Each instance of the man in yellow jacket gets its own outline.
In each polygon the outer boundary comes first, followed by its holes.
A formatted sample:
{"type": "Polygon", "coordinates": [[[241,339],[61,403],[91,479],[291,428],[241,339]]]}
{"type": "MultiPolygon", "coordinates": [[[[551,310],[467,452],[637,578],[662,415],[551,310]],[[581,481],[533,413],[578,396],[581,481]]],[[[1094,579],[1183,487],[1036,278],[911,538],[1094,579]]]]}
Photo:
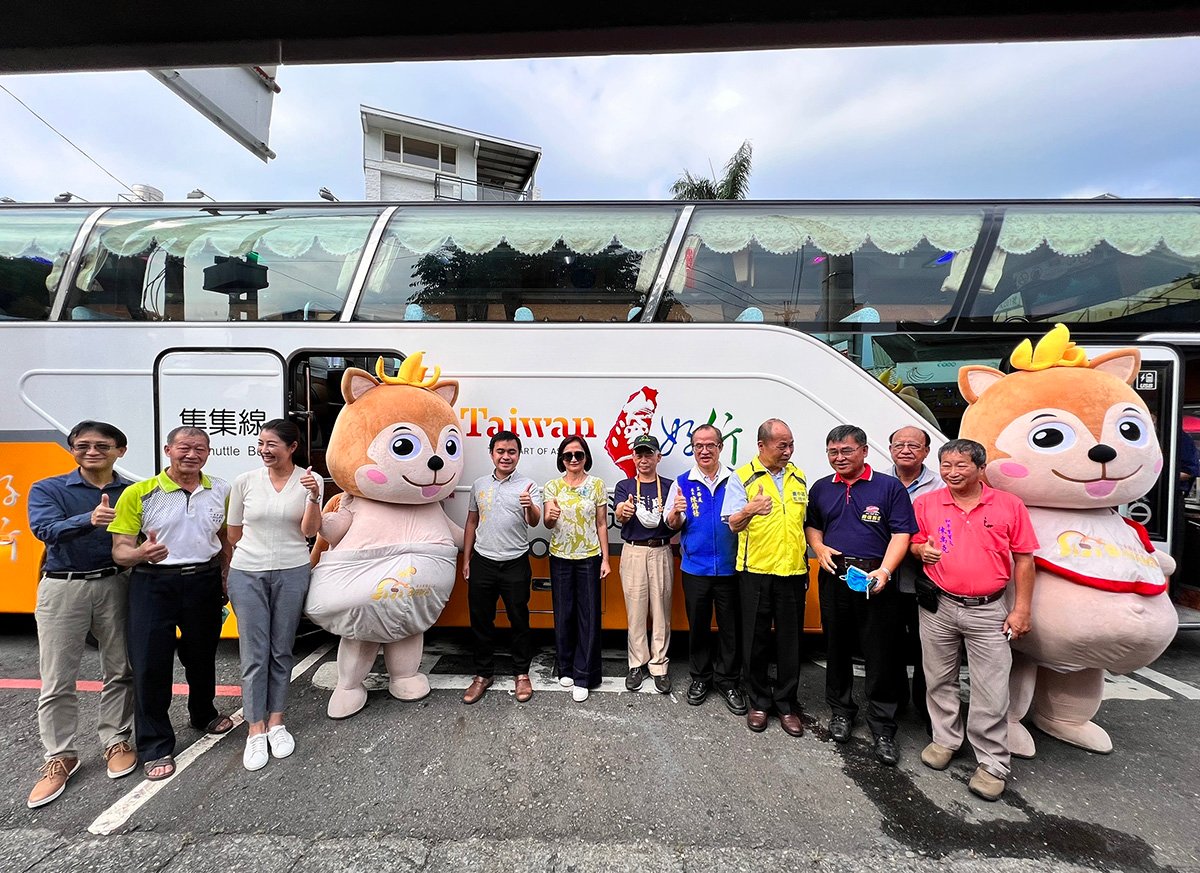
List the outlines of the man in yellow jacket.
{"type": "Polygon", "coordinates": [[[804,526],[808,496],[804,472],[789,462],[794,450],[793,432],[782,420],[768,419],[758,429],[758,456],[735,471],[727,487],[721,515],[738,536],[736,568],[739,574],[744,627],[743,660],[750,708],[747,715],[747,728],[758,733],[766,728],[770,711],[773,707],[784,730],[793,737],[804,735],[796,694],[800,667],[800,639],[807,582],[806,544],[804,526]],[[775,624],[777,677],[773,689],[768,678],[771,624],[775,624]]]}

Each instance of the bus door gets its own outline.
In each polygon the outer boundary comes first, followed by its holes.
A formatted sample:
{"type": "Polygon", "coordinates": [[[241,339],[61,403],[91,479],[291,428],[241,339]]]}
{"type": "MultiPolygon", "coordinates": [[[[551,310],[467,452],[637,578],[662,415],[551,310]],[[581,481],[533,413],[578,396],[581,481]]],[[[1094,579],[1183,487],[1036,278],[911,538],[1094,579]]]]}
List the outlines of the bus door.
{"type": "MultiPolygon", "coordinates": [[[[197,427],[208,434],[211,446],[210,457],[204,468],[206,473],[231,481],[239,474],[260,466],[257,456],[257,443],[262,424],[282,416],[284,411],[284,362],[276,352],[265,350],[171,350],[160,356],[155,365],[156,445],[163,446],[170,431],[179,426],[197,427]]],[[[157,451],[157,468],[162,469],[163,455],[157,451]]]]}

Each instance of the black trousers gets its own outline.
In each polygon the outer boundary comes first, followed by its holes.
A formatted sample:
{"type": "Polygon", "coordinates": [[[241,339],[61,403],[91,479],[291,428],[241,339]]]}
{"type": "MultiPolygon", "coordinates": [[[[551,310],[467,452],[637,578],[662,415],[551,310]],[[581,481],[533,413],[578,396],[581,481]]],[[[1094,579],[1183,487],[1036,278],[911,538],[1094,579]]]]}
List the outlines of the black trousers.
{"type": "Polygon", "coordinates": [[[899,594],[893,583],[868,599],[863,593],[852,590],[837,576],[822,569],[819,576],[819,589],[822,623],[827,645],[826,699],[834,715],[843,715],[853,722],[858,709],[853,696],[853,657],[857,645],[864,655],[866,675],[865,690],[868,703],[866,720],[874,736],[894,737],[896,730],[896,716],[900,694],[897,663],[900,658],[896,629],[898,625],[899,594]]]}
{"type": "Polygon", "coordinates": [[[701,576],[683,572],[682,580],[689,630],[689,666],[691,678],[714,684],[722,691],[739,687],[741,660],[740,654],[741,614],[738,576],[701,576]],[[715,609],[717,631],[714,636],[711,628],[715,609]]]}
{"type": "Polygon", "coordinates": [[[557,671],[559,676],[572,678],[575,685],[590,689],[599,686],[602,680],[602,658],[601,637],[602,605],[600,571],[601,556],[579,559],[558,558],[552,554],[549,558],[552,590],[557,671]]]}
{"type": "Polygon", "coordinates": [[[800,639],[807,575],[783,576],[743,572],[740,576],[740,586],[743,628],[743,670],[752,708],[769,712],[773,708],[780,715],[800,710],[796,700],[800,666],[800,639]],[[772,623],[774,627],[776,682],[772,688],[768,675],[768,666],[771,659],[771,633],[772,623]]]}
{"type": "Polygon", "coordinates": [[[919,625],[919,610],[915,593],[897,592],[898,622],[897,631],[901,656],[896,661],[898,670],[899,700],[903,704],[909,689],[909,682],[906,668],[911,665],[914,669],[911,681],[911,702],[922,719],[928,720],[926,693],[926,684],[923,668],[921,643],[919,625]]]}
{"type": "Polygon", "coordinates": [[[494,675],[495,623],[498,599],[502,600],[511,628],[511,647],[514,676],[529,673],[532,654],[529,621],[529,606],[532,572],[528,554],[512,559],[499,561],[488,558],[472,550],[468,586],[468,602],[470,621],[474,639],[475,674],[489,678],[494,675]]]}
{"type": "Polygon", "coordinates": [[[192,725],[201,729],[219,715],[214,703],[216,681],[215,657],[222,621],[222,588],[219,568],[188,575],[144,571],[135,567],[130,578],[127,647],[134,680],[136,741],[139,761],[145,763],[175,753],[175,735],[170,716],[174,670],[174,656],[177,650],[188,685],[188,711],[192,725]]]}

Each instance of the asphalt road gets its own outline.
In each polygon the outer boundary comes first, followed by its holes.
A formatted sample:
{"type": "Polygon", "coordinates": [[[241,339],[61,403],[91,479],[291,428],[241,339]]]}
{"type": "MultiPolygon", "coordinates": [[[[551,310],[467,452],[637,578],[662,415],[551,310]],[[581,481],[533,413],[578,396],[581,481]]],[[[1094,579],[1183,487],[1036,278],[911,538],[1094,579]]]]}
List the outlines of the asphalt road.
{"type": "MultiPolygon", "coordinates": [[[[437,631],[427,636],[427,661],[435,691],[423,701],[406,704],[374,691],[364,712],[343,722],[324,715],[334,656],[331,639],[318,631],[300,638],[296,653],[307,669],[293,683],[288,723],[297,739],[296,754],[251,774],[240,765],[245,728],[207,740],[188,726],[182,696],[173,708],[181,758],[189,761],[172,781],[150,785],[138,776],[109,780],[93,734],[97,694],[81,693],[83,765],[59,800],[36,811],[24,806],[42,755],[36,727],[36,690],[20,686],[37,677],[36,640],[31,620],[0,620],[0,724],[4,726],[6,783],[0,805],[0,871],[117,870],[213,871],[438,870],[983,870],[1200,870],[1200,759],[1195,746],[1200,713],[1200,632],[1182,634],[1149,672],[1113,681],[1099,718],[1118,747],[1109,757],[1089,754],[1037,733],[1038,757],[1016,762],[1008,790],[999,804],[984,803],[965,790],[975,762],[968,751],[941,774],[919,764],[925,733],[911,713],[901,722],[899,768],[876,765],[863,726],[845,747],[828,741],[820,651],[811,651],[800,680],[808,730],[802,739],[790,738],[773,719],[765,734],[753,734],[714,697],[698,708],[686,704],[686,635],[672,641],[674,694],[625,693],[623,636],[606,639],[605,688],[578,705],[552,680],[551,638],[538,635],[534,699],[520,705],[501,681],[474,707],[460,703],[471,669],[458,632],[437,631]]],[[[218,682],[236,687],[239,677],[236,642],[223,642],[219,653],[218,682]]],[[[96,654],[88,650],[83,679],[99,676],[96,654]]],[[[238,696],[217,701],[224,713],[240,707],[238,696]]]]}

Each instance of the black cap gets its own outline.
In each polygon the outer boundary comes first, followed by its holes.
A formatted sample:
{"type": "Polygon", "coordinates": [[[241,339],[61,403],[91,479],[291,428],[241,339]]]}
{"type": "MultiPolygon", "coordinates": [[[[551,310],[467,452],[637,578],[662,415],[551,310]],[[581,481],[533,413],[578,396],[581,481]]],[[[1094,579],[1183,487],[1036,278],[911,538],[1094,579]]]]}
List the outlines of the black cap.
{"type": "Polygon", "coordinates": [[[642,434],[634,439],[631,445],[631,449],[636,452],[640,448],[648,448],[657,453],[662,451],[659,442],[654,436],[647,434],[642,434]]]}

